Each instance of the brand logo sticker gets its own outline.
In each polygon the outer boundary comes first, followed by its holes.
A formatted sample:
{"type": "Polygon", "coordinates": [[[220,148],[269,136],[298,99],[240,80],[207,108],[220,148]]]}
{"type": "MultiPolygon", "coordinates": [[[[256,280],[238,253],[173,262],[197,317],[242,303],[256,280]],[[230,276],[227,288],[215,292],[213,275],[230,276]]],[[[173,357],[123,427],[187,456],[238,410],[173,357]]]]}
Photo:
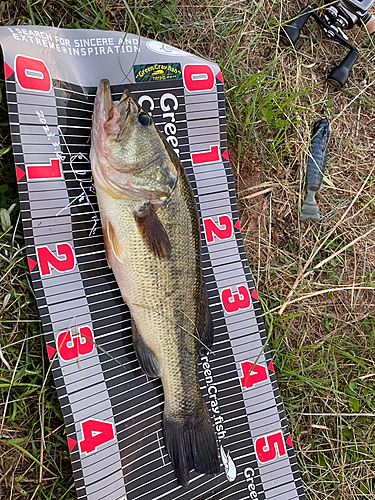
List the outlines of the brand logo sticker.
{"type": "Polygon", "coordinates": [[[134,65],[133,68],[135,80],[136,82],[155,81],[161,81],[175,79],[182,79],[182,74],[181,67],[180,63],[153,63],[155,64],[150,64],[134,65]]]}

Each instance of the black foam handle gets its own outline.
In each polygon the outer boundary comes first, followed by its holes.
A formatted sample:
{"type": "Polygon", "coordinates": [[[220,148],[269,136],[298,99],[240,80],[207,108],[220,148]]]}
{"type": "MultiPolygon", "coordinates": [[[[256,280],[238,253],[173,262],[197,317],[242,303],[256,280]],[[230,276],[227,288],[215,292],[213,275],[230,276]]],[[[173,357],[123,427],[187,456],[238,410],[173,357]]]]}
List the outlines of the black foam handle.
{"type": "Polygon", "coordinates": [[[328,76],[328,80],[332,83],[337,84],[341,87],[343,87],[347,81],[349,76],[349,73],[358,57],[358,50],[350,50],[347,55],[339,65],[333,68],[331,72],[328,76]]]}
{"type": "Polygon", "coordinates": [[[297,14],[296,18],[281,28],[281,35],[285,40],[294,45],[295,45],[300,35],[300,31],[308,19],[311,14],[312,8],[311,6],[307,6],[297,14]]]}

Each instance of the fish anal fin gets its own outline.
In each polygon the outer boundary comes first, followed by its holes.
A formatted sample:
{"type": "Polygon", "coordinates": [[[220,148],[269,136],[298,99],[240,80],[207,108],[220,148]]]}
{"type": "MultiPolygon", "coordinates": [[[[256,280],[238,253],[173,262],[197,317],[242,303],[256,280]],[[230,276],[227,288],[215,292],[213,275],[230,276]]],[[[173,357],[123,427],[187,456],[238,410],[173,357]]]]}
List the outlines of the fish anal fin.
{"type": "Polygon", "coordinates": [[[104,225],[102,229],[103,235],[104,244],[105,250],[106,258],[109,268],[111,268],[110,255],[111,255],[110,250],[110,244],[108,236],[108,232],[106,226],[104,225]]]}
{"type": "Polygon", "coordinates": [[[146,345],[141,336],[139,332],[136,323],[132,318],[131,322],[131,326],[133,339],[133,343],[138,360],[141,367],[143,371],[148,377],[153,378],[160,378],[160,370],[159,363],[153,352],[151,348],[146,345]]]}
{"type": "Polygon", "coordinates": [[[207,348],[210,349],[213,343],[213,335],[214,335],[212,318],[210,313],[207,290],[204,280],[202,275],[201,280],[201,284],[200,297],[199,310],[198,323],[197,327],[199,336],[201,343],[198,343],[198,348],[199,352],[205,353],[207,350],[207,348]]]}
{"type": "MultiPolygon", "coordinates": [[[[107,224],[107,238],[109,246],[112,250],[115,256],[119,262],[123,263],[123,254],[121,246],[116,235],[116,233],[115,229],[110,221],[108,221],[107,224]]],[[[106,247],[107,256],[108,252],[106,247]]]]}
{"type": "Polygon", "coordinates": [[[171,244],[167,233],[161,221],[149,203],[148,203],[139,210],[134,211],[134,216],[138,229],[139,230],[143,240],[150,252],[154,254],[158,258],[162,260],[166,260],[170,258],[172,250],[171,244]]]}

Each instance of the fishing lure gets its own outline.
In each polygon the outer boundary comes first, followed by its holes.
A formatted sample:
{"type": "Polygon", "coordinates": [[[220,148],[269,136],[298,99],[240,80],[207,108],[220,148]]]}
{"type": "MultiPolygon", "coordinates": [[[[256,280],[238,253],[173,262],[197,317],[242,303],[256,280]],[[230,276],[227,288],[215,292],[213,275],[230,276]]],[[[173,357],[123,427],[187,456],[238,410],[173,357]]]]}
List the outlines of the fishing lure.
{"type": "Polygon", "coordinates": [[[310,219],[316,221],[320,221],[320,217],[319,208],[315,199],[316,194],[320,188],[322,183],[324,173],[326,169],[327,157],[327,150],[329,139],[331,135],[331,127],[327,117],[317,122],[313,127],[311,144],[308,155],[305,178],[305,182],[307,191],[307,195],[301,210],[300,216],[302,220],[310,219]]]}

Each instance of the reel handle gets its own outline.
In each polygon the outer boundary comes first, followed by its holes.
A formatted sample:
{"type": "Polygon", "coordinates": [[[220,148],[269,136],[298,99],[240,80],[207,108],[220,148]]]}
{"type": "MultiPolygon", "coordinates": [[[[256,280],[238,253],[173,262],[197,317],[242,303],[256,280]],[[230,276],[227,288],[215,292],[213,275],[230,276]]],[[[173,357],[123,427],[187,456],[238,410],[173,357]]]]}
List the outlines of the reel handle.
{"type": "Polygon", "coordinates": [[[307,6],[297,14],[296,18],[285,26],[281,27],[281,35],[285,41],[294,45],[296,44],[300,35],[301,30],[311,14],[312,8],[311,6],[307,6]]]}
{"type": "Polygon", "coordinates": [[[358,57],[358,49],[351,49],[347,55],[339,65],[333,68],[327,78],[329,82],[336,87],[340,88],[344,86],[348,79],[349,73],[358,57]]]}

